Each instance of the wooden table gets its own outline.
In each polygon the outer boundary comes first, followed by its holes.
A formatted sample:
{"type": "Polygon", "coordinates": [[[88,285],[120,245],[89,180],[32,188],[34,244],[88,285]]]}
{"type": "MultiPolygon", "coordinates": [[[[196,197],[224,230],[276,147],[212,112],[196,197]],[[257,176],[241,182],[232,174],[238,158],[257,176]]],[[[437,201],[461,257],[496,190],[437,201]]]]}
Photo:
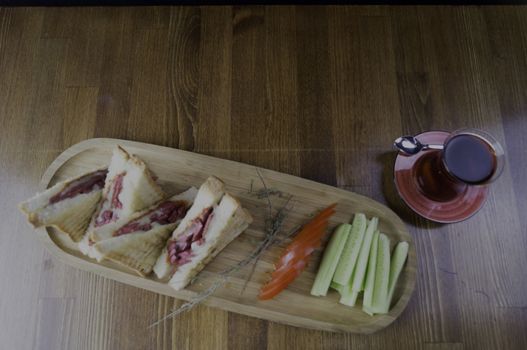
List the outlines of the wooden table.
{"type": "Polygon", "coordinates": [[[422,349],[524,349],[527,345],[527,152],[527,7],[517,7],[198,7],[192,8],[0,8],[0,216],[2,220],[0,251],[0,342],[5,349],[267,349],[415,348],[422,349]],[[16,203],[32,195],[46,166],[66,147],[90,137],[115,137],[175,147],[277,170],[348,189],[386,203],[406,221],[417,244],[419,271],[416,290],[405,313],[390,327],[371,336],[326,333],[285,326],[201,306],[152,330],[146,327],[180,302],[71,268],[50,257],[16,209],[16,203]],[[465,126],[484,128],[503,142],[509,161],[501,178],[493,185],[487,204],[475,217],[455,225],[437,225],[414,216],[394,194],[391,170],[395,155],[390,146],[395,137],[431,129],[453,130],[465,126]]]}

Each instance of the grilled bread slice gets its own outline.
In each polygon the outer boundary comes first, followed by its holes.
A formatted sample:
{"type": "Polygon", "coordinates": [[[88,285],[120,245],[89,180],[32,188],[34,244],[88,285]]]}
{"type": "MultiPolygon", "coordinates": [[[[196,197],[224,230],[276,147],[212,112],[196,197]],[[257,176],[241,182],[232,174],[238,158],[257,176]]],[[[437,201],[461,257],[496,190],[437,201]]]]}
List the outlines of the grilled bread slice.
{"type": "MultiPolygon", "coordinates": [[[[177,266],[174,273],[168,282],[170,286],[176,290],[180,290],[186,287],[191,280],[221,251],[233,240],[247,228],[252,221],[252,217],[246,210],[242,208],[239,202],[229,194],[225,194],[220,203],[214,210],[212,214],[212,218],[208,227],[203,234],[203,242],[193,242],[191,246],[191,254],[190,261],[181,265],[177,266]]],[[[169,253],[169,260],[172,255],[169,253]]]]}
{"type": "Polygon", "coordinates": [[[107,173],[107,169],[100,169],[59,183],[24,202],[19,205],[20,210],[25,213],[29,221],[35,228],[45,226],[52,226],[66,234],[76,243],[81,240],[85,231],[101,197],[104,184],[107,173]]]}
{"type": "MultiPolygon", "coordinates": [[[[207,218],[204,218],[205,214],[210,214],[211,209],[219,202],[224,193],[224,183],[216,177],[211,176],[201,185],[193,205],[192,206],[172,234],[172,240],[178,237],[182,234],[196,226],[196,222],[200,221],[199,224],[204,225],[207,218]]],[[[167,280],[173,271],[173,267],[168,260],[167,248],[166,245],[154,268],[155,272],[159,279],[167,280]]]]}
{"type": "Polygon", "coordinates": [[[228,194],[221,195],[218,191],[214,197],[201,190],[207,187],[205,183],[201,188],[194,204],[183,221],[177,227],[157,261],[154,270],[158,278],[162,280],[168,280],[169,285],[177,290],[183,289],[192,279],[198,273],[204,268],[206,264],[222,250],[235,238],[248,227],[252,220],[251,216],[240,204],[235,198],[228,194]]]}
{"type": "Polygon", "coordinates": [[[97,260],[107,259],[121,264],[130,268],[143,276],[150,273],[171,232],[181,220],[191,206],[198,191],[196,188],[192,187],[181,194],[176,195],[132,216],[126,224],[113,232],[112,238],[106,239],[94,244],[94,255],[97,260]]]}
{"type": "Polygon", "coordinates": [[[94,251],[90,248],[94,243],[106,239],[111,238],[114,231],[128,221],[131,215],[136,212],[144,209],[162,200],[166,196],[162,190],[143,161],[136,156],[130,155],[118,145],[114,150],[102,194],[102,198],[92,218],[84,239],[79,243],[79,247],[82,252],[93,257],[94,251]]]}

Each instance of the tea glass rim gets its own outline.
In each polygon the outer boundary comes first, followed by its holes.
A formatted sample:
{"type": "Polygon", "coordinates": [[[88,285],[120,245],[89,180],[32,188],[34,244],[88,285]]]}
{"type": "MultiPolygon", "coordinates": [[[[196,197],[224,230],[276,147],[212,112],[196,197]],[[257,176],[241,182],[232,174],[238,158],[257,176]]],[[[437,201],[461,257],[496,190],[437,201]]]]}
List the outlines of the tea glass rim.
{"type": "Polygon", "coordinates": [[[505,163],[505,153],[499,141],[489,133],[483,130],[475,128],[461,128],[448,133],[449,134],[443,143],[443,150],[441,150],[441,157],[442,163],[448,175],[453,177],[456,180],[470,186],[480,186],[489,184],[495,181],[502,174],[505,163]],[[494,151],[496,159],[496,166],[491,176],[486,180],[480,183],[470,183],[459,178],[449,170],[444,158],[444,150],[449,142],[455,137],[461,135],[470,135],[478,138],[484,142],[494,151]]]}

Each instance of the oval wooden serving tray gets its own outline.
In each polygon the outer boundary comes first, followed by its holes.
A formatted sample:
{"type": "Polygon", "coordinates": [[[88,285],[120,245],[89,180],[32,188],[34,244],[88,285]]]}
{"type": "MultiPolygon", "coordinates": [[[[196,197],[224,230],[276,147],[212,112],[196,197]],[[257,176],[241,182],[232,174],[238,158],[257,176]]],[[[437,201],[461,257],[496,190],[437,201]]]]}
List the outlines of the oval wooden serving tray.
{"type": "MultiPolygon", "coordinates": [[[[338,304],[339,294],[331,290],[326,297],[314,297],[309,294],[320,259],[320,251],[315,252],[307,269],[285,290],[271,301],[259,301],[257,297],[259,288],[269,277],[269,273],[288,240],[272,247],[259,259],[251,279],[243,292],[243,287],[251,270],[250,266],[240,270],[230,278],[227,284],[219,289],[203,303],[208,305],[255,317],[296,326],[322,330],[358,333],[372,333],[385,327],[395,320],[405,308],[415,286],[416,274],[416,255],[413,241],[402,221],[388,208],[369,198],[347,191],[293,176],[265,169],[258,169],[271,193],[270,198],[274,208],[279,208],[292,196],[290,204],[292,208],[288,213],[283,227],[284,235],[309,219],[314,213],[332,203],[337,202],[337,211],[331,221],[331,230],[339,223],[350,222],[355,212],[364,212],[368,217],[375,216],[380,217],[380,230],[390,236],[393,245],[402,240],[409,242],[410,246],[408,261],[399,280],[389,314],[371,317],[360,311],[361,299],[356,307],[352,308],[338,304]]],[[[180,299],[188,300],[215,281],[218,273],[242,260],[252,252],[264,235],[265,220],[268,212],[268,199],[262,196],[263,185],[254,166],[170,148],[116,139],[89,139],[75,145],[64,151],[47,169],[41,181],[41,189],[45,189],[62,180],[108,164],[113,147],[118,144],[142,158],[159,178],[161,184],[168,194],[174,194],[192,185],[197,187],[210,175],[215,175],[224,180],[228,191],[240,199],[242,205],[250,211],[254,218],[253,224],[213,260],[200,274],[196,282],[182,291],[177,292],[153,277],[143,278],[118,265],[108,262],[98,263],[82,255],[68,237],[50,228],[38,230],[38,236],[53,255],[70,265],[124,283],[180,299]]]]}

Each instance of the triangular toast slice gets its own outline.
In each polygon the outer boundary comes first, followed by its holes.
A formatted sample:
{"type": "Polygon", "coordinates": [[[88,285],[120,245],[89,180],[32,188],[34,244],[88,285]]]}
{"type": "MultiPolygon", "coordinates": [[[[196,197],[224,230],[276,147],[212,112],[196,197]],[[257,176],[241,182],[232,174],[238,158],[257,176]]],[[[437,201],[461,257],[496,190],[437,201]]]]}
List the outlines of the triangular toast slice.
{"type": "Polygon", "coordinates": [[[247,228],[252,221],[251,215],[241,207],[240,203],[231,195],[223,193],[223,186],[221,191],[210,191],[210,181],[220,181],[212,177],[201,187],[193,206],[188,212],[185,218],[178,226],[164,248],[154,267],[154,271],[159,279],[169,281],[170,286],[177,290],[183,289],[197,273],[201,271],[209,261],[228,245],[231,241],[247,228]]]}
{"type": "Polygon", "coordinates": [[[111,238],[100,241],[93,246],[95,256],[97,260],[107,259],[117,262],[130,268],[143,276],[150,273],[157,259],[171,232],[181,220],[191,206],[198,191],[193,187],[183,193],[176,195],[132,216],[126,224],[114,231],[111,238]]]}
{"type": "Polygon", "coordinates": [[[166,196],[162,190],[143,161],[136,156],[128,154],[122,147],[118,146],[114,149],[102,194],[102,198],[92,218],[84,238],[79,244],[79,249],[84,253],[93,257],[92,244],[111,237],[114,231],[128,221],[131,215],[136,212],[144,209],[162,200],[166,196]]]}
{"type": "MultiPolygon", "coordinates": [[[[208,228],[203,234],[203,242],[193,242],[191,246],[191,256],[190,261],[177,267],[168,284],[176,290],[180,290],[186,287],[191,280],[220,252],[249,226],[252,221],[252,217],[240,204],[236,199],[228,194],[225,194],[220,203],[213,211],[211,220],[208,228]]],[[[169,260],[171,255],[169,250],[169,260]]]]}
{"type": "MultiPolygon", "coordinates": [[[[172,234],[172,238],[177,237],[181,234],[194,227],[196,223],[204,225],[206,220],[205,216],[209,216],[212,208],[217,205],[224,193],[224,183],[216,177],[210,176],[200,187],[198,193],[192,206],[188,211],[183,219],[178,225],[172,234]],[[197,221],[201,218],[201,222],[197,221]]],[[[166,245],[154,268],[156,275],[163,280],[167,280],[173,271],[173,266],[167,261],[167,248],[166,245]]]]}
{"type": "Polygon", "coordinates": [[[100,169],[59,183],[24,202],[19,205],[20,210],[25,213],[29,221],[35,228],[45,226],[52,226],[66,234],[76,243],[81,240],[91,218],[101,197],[107,172],[107,169],[100,169]]]}

